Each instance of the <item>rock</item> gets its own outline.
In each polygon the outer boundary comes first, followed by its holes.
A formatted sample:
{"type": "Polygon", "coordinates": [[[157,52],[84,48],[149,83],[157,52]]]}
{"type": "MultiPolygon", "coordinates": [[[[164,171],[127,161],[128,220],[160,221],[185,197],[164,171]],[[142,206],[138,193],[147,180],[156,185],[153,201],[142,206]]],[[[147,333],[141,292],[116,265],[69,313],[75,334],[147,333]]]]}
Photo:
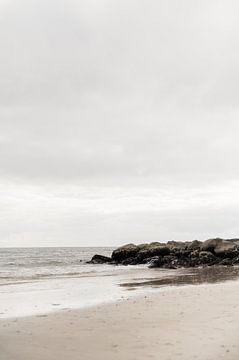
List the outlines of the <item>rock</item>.
{"type": "Polygon", "coordinates": [[[217,257],[218,256],[224,258],[233,258],[239,255],[239,246],[236,242],[228,240],[227,241],[223,241],[218,244],[215,248],[214,251],[217,257]]]}
{"type": "Polygon", "coordinates": [[[148,267],[151,268],[157,268],[162,266],[162,258],[160,256],[156,256],[152,258],[151,257],[150,262],[148,267]]]}
{"type": "Polygon", "coordinates": [[[176,269],[178,264],[178,260],[175,256],[171,255],[167,255],[163,257],[161,256],[155,256],[152,258],[151,259],[149,264],[149,268],[156,268],[158,267],[168,269],[176,269]]]}
{"type": "Polygon", "coordinates": [[[162,263],[162,267],[168,269],[177,269],[175,268],[180,267],[179,263],[179,259],[174,255],[168,255],[164,257],[163,256],[162,263]]]}
{"type": "Polygon", "coordinates": [[[138,262],[136,262],[136,258],[134,257],[130,257],[125,259],[120,263],[123,265],[134,265],[138,262]]]}
{"type": "Polygon", "coordinates": [[[189,260],[190,258],[189,262],[191,267],[199,266],[200,264],[200,260],[199,255],[200,251],[199,250],[195,250],[191,252],[189,256],[189,260]]]}
{"type": "Polygon", "coordinates": [[[170,254],[170,250],[168,246],[164,244],[156,243],[152,243],[147,246],[144,245],[137,253],[136,256],[136,261],[135,263],[139,264],[144,262],[145,259],[148,259],[157,256],[163,256],[168,255],[170,254]]]}
{"type": "Polygon", "coordinates": [[[149,247],[149,244],[144,243],[142,244],[137,245],[137,248],[140,250],[138,251],[146,249],[149,247]]]}
{"type": "Polygon", "coordinates": [[[221,238],[216,238],[214,239],[209,239],[203,242],[201,248],[202,251],[209,251],[213,253],[214,253],[214,249],[223,241],[221,238]]]}
{"type": "Polygon", "coordinates": [[[153,258],[151,257],[147,257],[149,258],[144,258],[146,259],[142,260],[142,262],[136,264],[150,264],[150,263],[153,258]]]}
{"type": "Polygon", "coordinates": [[[173,241],[169,241],[168,240],[167,245],[170,249],[172,251],[174,251],[185,250],[185,249],[187,245],[187,243],[185,242],[173,241]]]}
{"type": "Polygon", "coordinates": [[[200,265],[203,264],[210,264],[215,263],[216,259],[216,258],[211,252],[207,251],[201,251],[199,254],[200,265]]]}
{"type": "Polygon", "coordinates": [[[228,266],[232,266],[233,264],[232,259],[228,258],[226,258],[219,262],[220,265],[228,266]]]}
{"type": "Polygon", "coordinates": [[[136,260],[138,264],[143,263],[145,259],[151,258],[149,250],[143,250],[145,249],[141,250],[137,253],[137,257],[136,260]]]}
{"type": "Polygon", "coordinates": [[[112,254],[112,260],[116,261],[117,262],[121,262],[126,259],[132,257],[133,257],[139,252],[140,248],[134,244],[127,244],[114,250],[112,254]]]}
{"type": "Polygon", "coordinates": [[[232,264],[234,265],[238,265],[239,263],[239,256],[236,257],[232,259],[232,264]]]}
{"type": "Polygon", "coordinates": [[[170,253],[170,248],[167,246],[162,244],[161,246],[161,244],[150,248],[149,250],[149,254],[152,256],[162,256],[169,255],[170,253]]]}
{"type": "Polygon", "coordinates": [[[187,248],[189,251],[193,251],[201,249],[201,247],[203,243],[201,241],[195,240],[193,241],[189,244],[187,248]]]}
{"type": "Polygon", "coordinates": [[[156,242],[152,242],[148,244],[147,247],[149,249],[161,246],[162,245],[166,246],[165,245],[164,243],[156,242]]]}
{"type": "Polygon", "coordinates": [[[167,244],[163,243],[155,242],[147,244],[139,244],[141,245],[130,244],[124,245],[113,251],[111,259],[100,255],[95,255],[92,259],[90,263],[101,264],[101,263],[120,264],[125,265],[148,264],[150,268],[157,267],[170,269],[184,267],[195,267],[208,265],[209,266],[216,264],[229,265],[239,264],[239,239],[230,239],[224,240],[220,238],[216,238],[212,239],[209,239],[204,242],[196,240],[183,242],[169,241],[167,244]]]}
{"type": "Polygon", "coordinates": [[[94,255],[90,261],[86,263],[96,264],[98,264],[111,263],[112,261],[113,260],[109,257],[104,256],[96,254],[97,255],[94,255]]]}

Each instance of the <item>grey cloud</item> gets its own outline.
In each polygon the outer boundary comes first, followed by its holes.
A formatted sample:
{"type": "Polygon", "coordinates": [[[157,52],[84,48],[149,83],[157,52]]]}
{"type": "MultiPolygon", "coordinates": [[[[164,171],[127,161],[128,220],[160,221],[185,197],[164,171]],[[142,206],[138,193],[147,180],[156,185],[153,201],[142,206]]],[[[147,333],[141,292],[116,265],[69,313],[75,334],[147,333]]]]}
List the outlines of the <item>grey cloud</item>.
{"type": "Polygon", "coordinates": [[[199,2],[184,1],[179,4],[175,1],[152,1],[149,6],[147,1],[108,2],[66,1],[38,2],[40,1],[22,1],[20,5],[10,2],[1,23],[0,41],[4,49],[1,55],[1,102],[5,105],[23,104],[54,105],[64,104],[68,106],[79,104],[84,107],[86,93],[90,97],[96,94],[107,96],[128,97],[128,102],[135,99],[149,98],[155,102],[170,104],[172,102],[195,105],[222,102],[231,103],[226,88],[238,90],[238,82],[236,77],[238,60],[238,50],[236,44],[238,40],[238,30],[237,19],[234,14],[239,9],[236,1],[231,1],[225,6],[223,1],[199,2]],[[235,11],[225,11],[233,7],[235,11]]]}
{"type": "Polygon", "coordinates": [[[111,178],[112,184],[116,184],[121,177],[133,177],[136,181],[144,177],[149,180],[151,178],[165,178],[170,182],[198,183],[206,181],[225,181],[239,177],[234,155],[238,152],[237,132],[238,125],[229,118],[227,127],[216,115],[213,119],[197,119],[187,118],[181,119],[176,122],[172,120],[168,121],[155,119],[146,122],[135,119],[121,121],[117,121],[105,118],[101,119],[91,119],[87,122],[83,119],[73,119],[75,115],[66,111],[63,120],[61,113],[57,111],[57,121],[41,118],[41,113],[37,115],[37,119],[32,117],[34,112],[30,112],[23,120],[0,122],[1,133],[0,144],[0,172],[2,176],[21,177],[29,180],[34,179],[57,181],[62,180],[73,181],[83,179],[111,178]]]}

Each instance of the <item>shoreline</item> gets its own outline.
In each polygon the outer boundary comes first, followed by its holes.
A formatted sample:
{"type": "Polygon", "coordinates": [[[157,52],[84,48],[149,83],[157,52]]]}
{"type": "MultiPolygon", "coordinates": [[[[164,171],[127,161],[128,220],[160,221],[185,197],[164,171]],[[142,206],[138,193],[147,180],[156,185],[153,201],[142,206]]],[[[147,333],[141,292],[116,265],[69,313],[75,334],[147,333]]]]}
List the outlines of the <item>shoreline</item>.
{"type": "Polygon", "coordinates": [[[38,315],[43,315],[67,308],[74,310],[85,309],[107,303],[109,304],[118,300],[141,295],[146,295],[150,293],[166,291],[182,285],[215,284],[239,279],[239,267],[208,267],[192,269],[179,269],[175,270],[139,268],[133,266],[122,269],[113,268],[107,272],[92,276],[80,277],[58,278],[14,285],[8,285],[0,287],[0,319],[7,319],[38,315]]]}
{"type": "Polygon", "coordinates": [[[239,355],[239,280],[214,284],[195,285],[174,287],[171,292],[165,288],[160,291],[113,302],[109,304],[104,304],[85,309],[76,310],[66,309],[49,314],[2,320],[0,322],[0,339],[1,359],[6,360],[62,360],[68,358],[72,360],[104,360],[121,359],[130,360],[149,359],[172,360],[176,359],[189,360],[216,360],[222,358],[228,360],[237,360],[239,355]]]}
{"type": "Polygon", "coordinates": [[[93,276],[86,276],[63,278],[55,278],[28,283],[13,285],[8,285],[0,287],[0,319],[15,318],[34,315],[43,315],[67,308],[74,310],[82,309],[107,303],[109,304],[122,298],[132,297],[153,292],[164,291],[178,286],[187,285],[214,283],[222,282],[239,279],[239,267],[208,267],[192,269],[178,269],[174,270],[162,269],[150,269],[143,267],[132,266],[121,268],[109,268],[107,272],[97,273],[93,276]]]}

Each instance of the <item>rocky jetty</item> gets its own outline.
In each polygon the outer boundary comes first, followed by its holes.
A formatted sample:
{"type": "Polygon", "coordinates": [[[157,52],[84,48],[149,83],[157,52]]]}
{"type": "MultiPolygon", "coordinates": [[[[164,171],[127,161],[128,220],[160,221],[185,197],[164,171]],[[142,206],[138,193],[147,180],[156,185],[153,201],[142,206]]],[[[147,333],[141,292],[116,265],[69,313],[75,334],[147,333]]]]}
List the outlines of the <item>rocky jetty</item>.
{"type": "Polygon", "coordinates": [[[173,269],[184,267],[193,267],[219,265],[239,265],[239,239],[228,239],[214,238],[202,242],[197,240],[184,242],[171,241],[164,243],[155,242],[148,244],[139,244],[141,245],[129,244],[125,245],[114,250],[111,257],[105,257],[101,255],[95,255],[90,262],[94,264],[103,263],[128,265],[147,264],[151,268],[155,267],[173,269]]]}

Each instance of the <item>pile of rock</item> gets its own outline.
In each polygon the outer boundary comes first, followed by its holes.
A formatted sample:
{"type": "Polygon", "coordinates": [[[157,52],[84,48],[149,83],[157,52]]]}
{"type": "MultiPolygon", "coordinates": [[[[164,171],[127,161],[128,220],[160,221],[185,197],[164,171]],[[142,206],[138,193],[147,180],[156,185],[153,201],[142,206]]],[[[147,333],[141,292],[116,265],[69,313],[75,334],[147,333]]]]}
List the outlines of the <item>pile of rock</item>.
{"type": "Polygon", "coordinates": [[[232,265],[239,264],[239,239],[226,239],[217,238],[213,239],[210,239],[203,242],[198,240],[183,242],[170,241],[167,243],[162,243],[156,242],[148,244],[142,244],[138,245],[130,244],[125,245],[114,250],[111,257],[107,257],[100,255],[95,255],[90,262],[95,264],[104,263],[128,265],[149,264],[149,267],[155,267],[175,269],[182,267],[191,267],[219,265],[232,265]]]}

